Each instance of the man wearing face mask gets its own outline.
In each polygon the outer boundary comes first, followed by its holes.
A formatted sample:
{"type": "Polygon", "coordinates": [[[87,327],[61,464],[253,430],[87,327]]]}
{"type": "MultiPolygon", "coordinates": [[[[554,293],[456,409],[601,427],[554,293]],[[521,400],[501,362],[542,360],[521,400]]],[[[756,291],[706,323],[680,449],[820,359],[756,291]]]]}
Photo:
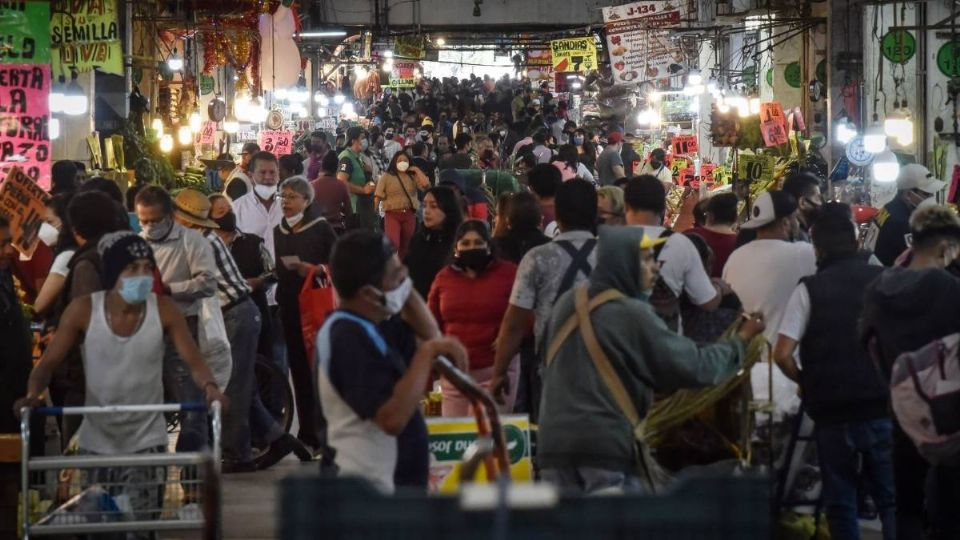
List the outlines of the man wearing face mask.
{"type": "Polygon", "coordinates": [[[419,405],[434,363],[439,356],[445,356],[463,369],[466,364],[466,351],[456,339],[441,337],[438,327],[419,294],[414,290],[406,268],[399,260],[391,243],[381,234],[369,231],[354,231],[341,238],[335,245],[331,258],[333,283],[340,299],[339,309],[329,315],[317,337],[316,370],[320,400],[329,425],[328,443],[336,452],[335,461],[340,475],[363,477],[383,492],[391,493],[398,487],[413,487],[426,491],[429,467],[429,456],[426,426],[419,405]]]}
{"type": "Polygon", "coordinates": [[[910,164],[901,168],[897,180],[897,196],[882,209],[872,222],[866,236],[864,247],[873,251],[877,258],[886,266],[892,266],[896,260],[908,247],[907,239],[910,232],[909,220],[912,213],[928,200],[932,200],[936,194],[943,190],[946,184],[933,176],[927,168],[917,164],[910,164]]]}
{"type": "Polygon", "coordinates": [[[799,231],[796,240],[811,242],[811,229],[814,222],[818,219],[823,203],[820,187],[820,180],[812,173],[801,172],[789,175],[782,185],[782,190],[792,195],[798,202],[798,217],[799,231]]]}
{"type": "Polygon", "coordinates": [[[729,340],[703,347],[669,330],[647,301],[658,277],[658,265],[652,248],[665,241],[648,237],[641,228],[600,227],[597,264],[588,281],[559,297],[544,337],[545,349],[538,452],[543,479],[560,487],[587,494],[609,488],[629,489],[639,487],[633,423],[643,419],[655,392],[671,393],[679,389],[712,386],[735,374],[746,357],[746,345],[765,328],[762,316],[752,315],[729,340]],[[606,365],[620,384],[622,395],[615,394],[597,364],[606,365]],[[621,396],[631,403],[637,418],[630,419],[620,403],[621,396]],[[597,300],[603,294],[608,300],[597,300]]]}
{"type": "Polygon", "coordinates": [[[671,169],[666,164],[666,152],[661,148],[657,148],[651,151],[649,161],[642,166],[639,175],[648,175],[656,177],[664,186],[665,190],[669,191],[674,185],[671,169]]]}
{"type": "MultiPolygon", "coordinates": [[[[145,239],[152,249],[162,281],[164,292],[170,296],[186,320],[186,326],[196,343],[198,335],[199,316],[202,298],[214,296],[217,292],[216,269],[213,250],[209,242],[198,232],[185,228],[174,220],[173,200],[162,187],[151,185],[143,188],[136,197],[136,212],[142,225],[141,237],[145,239]]],[[[196,386],[190,378],[186,359],[182,357],[176,343],[168,340],[163,362],[164,378],[178,402],[196,401],[201,398],[203,389],[196,386]]],[[[177,445],[177,451],[192,451],[200,449],[206,442],[208,437],[205,412],[188,412],[181,415],[181,432],[177,445]]]]}
{"type": "MultiPolygon", "coordinates": [[[[185,364],[192,384],[200,389],[196,401],[228,403],[203,359],[175,300],[153,294],[155,262],[149,244],[131,232],[118,232],[105,235],[98,244],[102,265],[102,280],[107,289],[77,299],[67,308],[52,342],[31,374],[26,396],[15,405],[17,415],[20,407],[43,405],[42,395],[49,384],[51,375],[74,344],[82,347],[87,389],[85,406],[138,405],[159,405],[163,403],[163,361],[166,341],[173,344],[185,364]]],[[[127,454],[154,454],[167,452],[168,439],[164,415],[159,412],[139,412],[120,415],[86,415],[77,434],[79,453],[104,455],[127,454]]],[[[147,519],[147,512],[162,505],[162,499],[155,487],[157,481],[163,481],[150,467],[112,468],[92,471],[91,483],[115,482],[123,477],[120,488],[129,498],[135,519],[147,519]]]]}
{"type": "Polygon", "coordinates": [[[345,184],[349,190],[354,212],[358,215],[358,219],[362,226],[374,229],[379,219],[373,204],[373,194],[375,190],[375,184],[371,181],[374,172],[364,159],[364,155],[369,145],[366,132],[360,127],[350,127],[346,133],[347,147],[340,155],[337,171],[337,179],[345,184]]]}
{"type": "Polygon", "coordinates": [[[381,152],[382,152],[384,162],[389,163],[397,153],[403,150],[403,146],[395,139],[396,133],[392,126],[386,127],[383,135],[384,139],[381,152]]]}
{"type": "Polygon", "coordinates": [[[273,256],[273,231],[283,217],[279,202],[277,200],[277,186],[279,182],[279,169],[277,157],[268,152],[258,152],[251,161],[251,166],[253,173],[254,191],[233,202],[233,210],[236,215],[237,227],[241,230],[261,237],[273,256]]]}

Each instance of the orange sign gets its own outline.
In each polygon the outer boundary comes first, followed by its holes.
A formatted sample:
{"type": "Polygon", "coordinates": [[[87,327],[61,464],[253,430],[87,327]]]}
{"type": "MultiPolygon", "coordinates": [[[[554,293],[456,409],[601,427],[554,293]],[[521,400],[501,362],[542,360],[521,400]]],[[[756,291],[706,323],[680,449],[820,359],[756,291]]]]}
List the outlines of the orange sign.
{"type": "Polygon", "coordinates": [[[45,191],[18,167],[14,166],[10,170],[5,181],[0,188],[0,214],[7,218],[10,223],[13,247],[19,251],[24,257],[31,257],[39,241],[39,231],[42,224],[45,211],[45,203],[49,197],[45,191]]]}
{"type": "Polygon", "coordinates": [[[761,103],[760,116],[761,126],[761,132],[765,145],[769,147],[788,143],[786,118],[782,106],[778,101],[761,103]]]}
{"type": "Polygon", "coordinates": [[[698,141],[696,135],[677,135],[672,137],[672,153],[675,155],[692,155],[698,153],[698,141]]]}

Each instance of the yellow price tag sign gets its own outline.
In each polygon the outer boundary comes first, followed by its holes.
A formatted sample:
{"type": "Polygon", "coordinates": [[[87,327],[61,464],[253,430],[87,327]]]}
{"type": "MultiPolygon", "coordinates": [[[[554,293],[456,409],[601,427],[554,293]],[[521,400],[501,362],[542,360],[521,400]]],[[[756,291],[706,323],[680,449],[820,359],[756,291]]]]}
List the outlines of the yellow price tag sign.
{"type": "Polygon", "coordinates": [[[763,156],[744,154],[740,154],[738,164],[738,172],[740,179],[752,182],[770,182],[773,180],[775,161],[773,157],[769,156],[763,156]]]}

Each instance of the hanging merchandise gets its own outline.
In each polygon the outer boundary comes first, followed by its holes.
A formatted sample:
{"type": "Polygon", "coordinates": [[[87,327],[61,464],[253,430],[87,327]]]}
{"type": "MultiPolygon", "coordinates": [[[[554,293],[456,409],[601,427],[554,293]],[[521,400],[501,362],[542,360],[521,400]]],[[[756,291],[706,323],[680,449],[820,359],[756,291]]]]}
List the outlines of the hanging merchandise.
{"type": "Polygon", "coordinates": [[[866,150],[864,146],[863,136],[858,135],[851,140],[846,146],[845,153],[851,164],[860,167],[868,165],[874,159],[874,154],[866,150]]]}
{"type": "Polygon", "coordinates": [[[96,2],[83,2],[58,0],[51,3],[50,35],[53,52],[52,64],[54,78],[63,75],[68,66],[71,71],[81,73],[96,69],[102,72],[117,75],[123,75],[123,56],[119,30],[117,0],[100,0],[96,2]]]}
{"type": "Polygon", "coordinates": [[[300,72],[301,62],[298,48],[293,38],[295,31],[295,21],[291,9],[280,5],[272,15],[267,13],[261,14],[259,21],[260,47],[260,70],[263,86],[263,90],[272,91],[297,84],[300,72]]]}

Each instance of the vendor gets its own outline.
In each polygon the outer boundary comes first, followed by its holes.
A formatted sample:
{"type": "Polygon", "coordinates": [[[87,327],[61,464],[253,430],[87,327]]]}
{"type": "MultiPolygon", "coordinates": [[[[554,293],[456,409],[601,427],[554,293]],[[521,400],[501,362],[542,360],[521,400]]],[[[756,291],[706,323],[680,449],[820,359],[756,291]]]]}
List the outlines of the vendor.
{"type": "Polygon", "coordinates": [[[947,185],[934,177],[927,168],[917,164],[910,164],[901,168],[897,180],[897,196],[882,209],[871,224],[865,240],[865,248],[872,250],[878,259],[886,266],[893,266],[896,260],[908,247],[907,239],[910,234],[909,218],[918,207],[934,197],[939,192],[947,185]]]}
{"type": "Polygon", "coordinates": [[[249,166],[252,156],[260,151],[260,147],[257,143],[250,142],[243,144],[241,155],[241,163],[233,169],[226,181],[224,188],[224,194],[233,201],[252,191],[253,184],[249,176],[249,166]]]}

